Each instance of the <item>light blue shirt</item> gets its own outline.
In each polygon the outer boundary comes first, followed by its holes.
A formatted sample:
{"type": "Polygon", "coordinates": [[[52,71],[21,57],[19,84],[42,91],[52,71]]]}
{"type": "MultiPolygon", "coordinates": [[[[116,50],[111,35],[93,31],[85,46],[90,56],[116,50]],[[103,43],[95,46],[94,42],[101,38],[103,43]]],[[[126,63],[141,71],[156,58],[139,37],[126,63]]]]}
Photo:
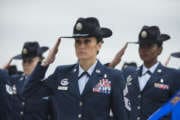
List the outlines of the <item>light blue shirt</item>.
{"type": "Polygon", "coordinates": [[[151,71],[149,72],[154,73],[156,69],[159,64],[159,62],[157,62],[157,63],[152,66],[153,67],[148,68],[143,65],[142,72],[142,76],[138,77],[139,85],[141,91],[142,91],[147,83],[151,76],[151,75],[148,74],[147,71],[151,71]]]}
{"type": "MultiPolygon", "coordinates": [[[[89,79],[88,75],[84,75],[78,80],[79,90],[79,91],[81,95],[83,91],[85,87],[85,86],[89,79]]],[[[96,66],[97,62],[97,59],[96,62],[85,72],[89,72],[87,73],[91,76],[96,66]]],[[[78,77],[85,71],[79,64],[79,72],[78,77]]]]}

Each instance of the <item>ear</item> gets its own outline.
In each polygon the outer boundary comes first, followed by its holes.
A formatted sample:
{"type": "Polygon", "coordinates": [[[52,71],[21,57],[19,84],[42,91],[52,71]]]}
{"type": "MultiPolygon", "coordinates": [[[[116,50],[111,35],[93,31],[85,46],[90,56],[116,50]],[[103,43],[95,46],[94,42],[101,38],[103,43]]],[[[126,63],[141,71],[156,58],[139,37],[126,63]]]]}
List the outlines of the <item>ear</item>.
{"type": "Polygon", "coordinates": [[[163,47],[159,47],[159,50],[158,55],[160,55],[163,49],[163,47]]]}
{"type": "Polygon", "coordinates": [[[97,45],[97,50],[99,51],[101,49],[102,43],[103,42],[99,42],[97,45]]]}

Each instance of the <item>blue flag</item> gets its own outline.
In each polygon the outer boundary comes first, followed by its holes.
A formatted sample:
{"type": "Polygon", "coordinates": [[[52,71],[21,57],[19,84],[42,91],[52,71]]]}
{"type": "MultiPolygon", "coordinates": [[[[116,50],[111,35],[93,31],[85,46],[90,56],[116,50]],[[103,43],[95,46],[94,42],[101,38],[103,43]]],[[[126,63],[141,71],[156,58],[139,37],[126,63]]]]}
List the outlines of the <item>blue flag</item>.
{"type": "Polygon", "coordinates": [[[170,113],[171,113],[171,120],[180,120],[180,89],[175,96],[169,101],[155,112],[147,119],[150,120],[161,120],[159,119],[166,115],[170,113]]]}

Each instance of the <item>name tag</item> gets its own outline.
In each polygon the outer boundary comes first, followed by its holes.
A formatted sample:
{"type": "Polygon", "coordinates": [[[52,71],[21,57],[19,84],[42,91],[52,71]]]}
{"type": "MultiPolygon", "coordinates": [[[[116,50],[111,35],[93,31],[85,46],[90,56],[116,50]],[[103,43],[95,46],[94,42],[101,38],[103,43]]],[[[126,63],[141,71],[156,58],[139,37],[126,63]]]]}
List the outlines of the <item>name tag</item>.
{"type": "Polygon", "coordinates": [[[68,87],[66,86],[57,86],[59,87],[56,89],[61,90],[67,91],[68,89],[68,87]]]}
{"type": "Polygon", "coordinates": [[[169,88],[169,86],[165,84],[158,83],[154,83],[154,87],[157,88],[164,90],[168,90],[169,88]]]}

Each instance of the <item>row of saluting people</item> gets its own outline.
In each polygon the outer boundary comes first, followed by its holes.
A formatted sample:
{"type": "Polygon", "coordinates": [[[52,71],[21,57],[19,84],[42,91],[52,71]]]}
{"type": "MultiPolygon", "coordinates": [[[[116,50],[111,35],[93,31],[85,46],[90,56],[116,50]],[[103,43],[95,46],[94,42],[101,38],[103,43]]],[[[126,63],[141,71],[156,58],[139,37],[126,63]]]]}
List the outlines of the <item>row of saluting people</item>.
{"type": "MultiPolygon", "coordinates": [[[[163,42],[169,39],[171,37],[166,34],[162,34],[157,26],[143,26],[139,34],[137,43],[139,46],[139,55],[143,62],[143,65],[137,68],[133,67],[126,67],[120,71],[113,68],[121,61],[121,58],[127,47],[128,43],[121,49],[110,63],[104,65],[96,58],[103,44],[103,38],[111,37],[112,31],[108,28],[100,27],[98,19],[93,17],[89,17],[87,18],[79,18],[74,25],[73,36],[69,36],[59,37],[54,46],[50,49],[47,57],[43,58],[42,54],[49,48],[45,47],[40,47],[38,42],[29,42],[25,43],[21,54],[15,57],[15,59],[22,59],[23,73],[8,75],[5,70],[0,70],[0,119],[3,120],[107,120],[111,119],[116,120],[145,120],[149,118],[151,120],[157,120],[161,118],[164,120],[174,119],[175,120],[179,119],[177,108],[179,107],[171,107],[166,113],[158,112],[154,112],[157,110],[172,98],[171,103],[174,105],[179,105],[179,93],[172,99],[173,95],[180,89],[180,71],[175,69],[165,67],[157,59],[162,51],[163,42]],[[62,38],[75,38],[75,50],[78,61],[77,63],[70,65],[63,65],[56,68],[53,74],[46,78],[44,78],[46,72],[49,66],[55,59],[62,38]],[[110,109],[114,115],[110,118],[110,109]],[[169,114],[170,110],[174,113],[169,114]]],[[[174,56],[178,57],[180,53],[176,53],[174,56]]],[[[6,67],[4,68],[9,68],[9,63],[6,67]]]]}

